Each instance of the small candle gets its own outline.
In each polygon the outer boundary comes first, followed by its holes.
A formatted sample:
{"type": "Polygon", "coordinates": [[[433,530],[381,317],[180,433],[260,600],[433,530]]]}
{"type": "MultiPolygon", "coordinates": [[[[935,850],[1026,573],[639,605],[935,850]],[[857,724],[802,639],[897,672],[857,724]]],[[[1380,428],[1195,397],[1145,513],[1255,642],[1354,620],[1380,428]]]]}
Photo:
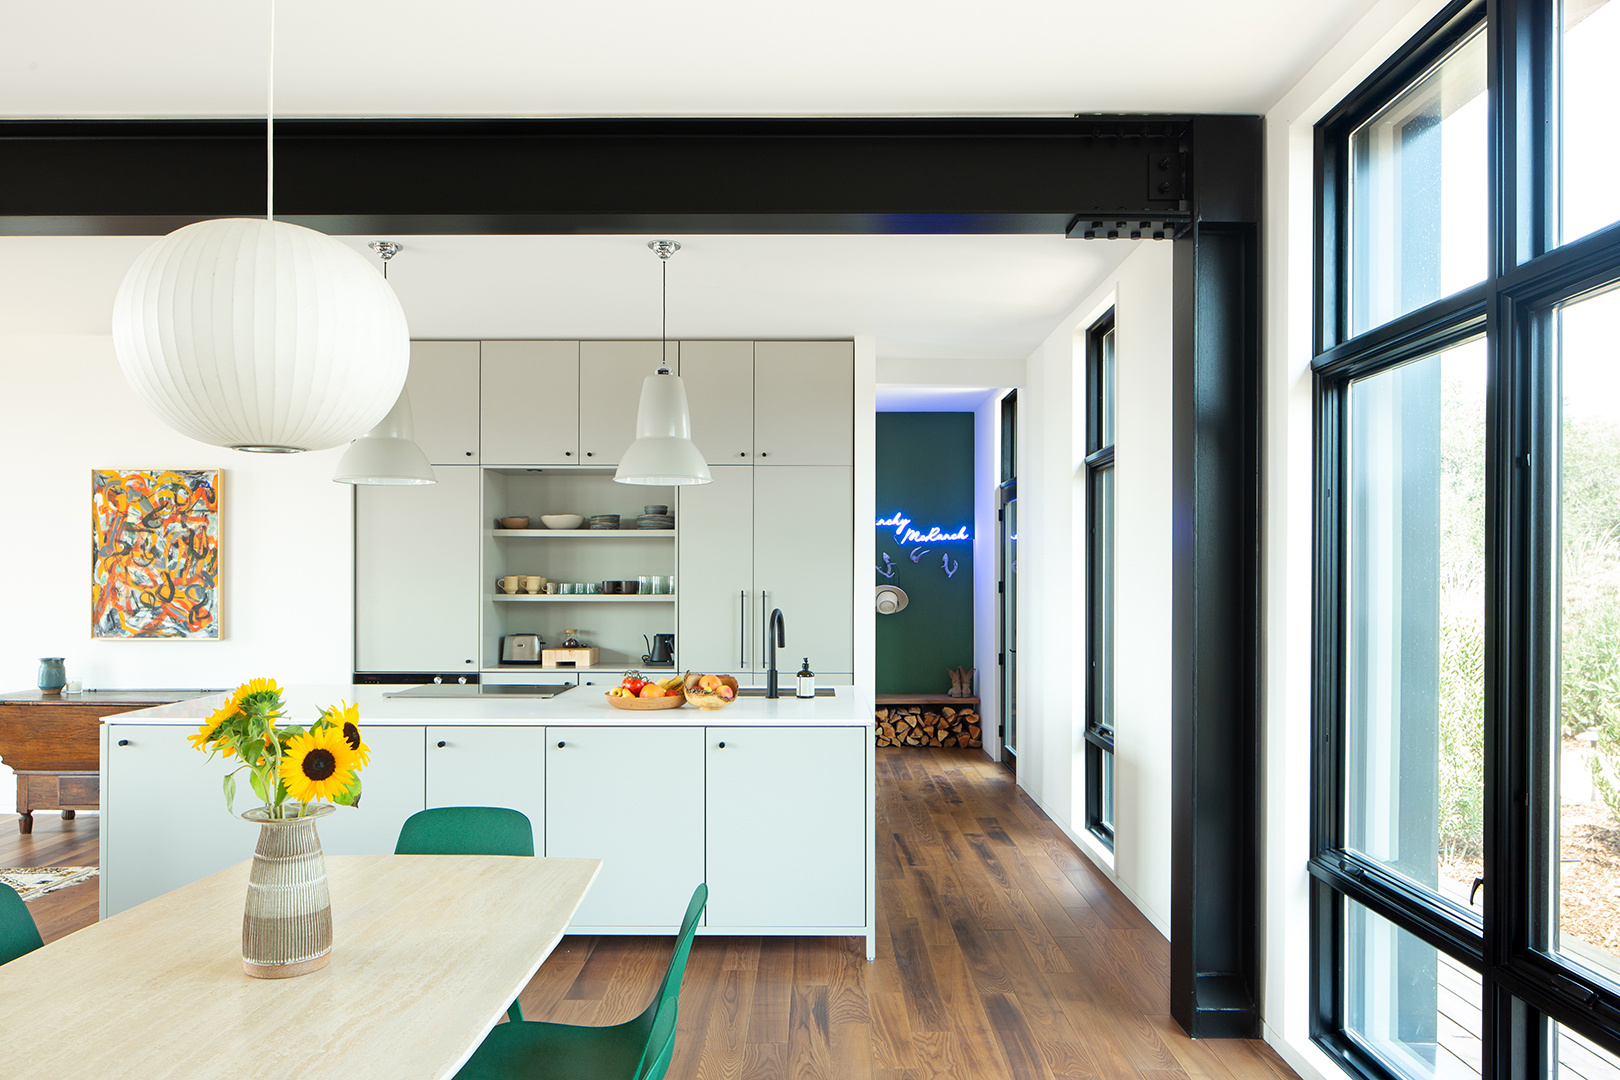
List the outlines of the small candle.
{"type": "Polygon", "coordinates": [[[70,694],[78,694],[82,692],[83,688],[83,684],[82,679],[69,679],[66,684],[66,692],[70,694]]]}

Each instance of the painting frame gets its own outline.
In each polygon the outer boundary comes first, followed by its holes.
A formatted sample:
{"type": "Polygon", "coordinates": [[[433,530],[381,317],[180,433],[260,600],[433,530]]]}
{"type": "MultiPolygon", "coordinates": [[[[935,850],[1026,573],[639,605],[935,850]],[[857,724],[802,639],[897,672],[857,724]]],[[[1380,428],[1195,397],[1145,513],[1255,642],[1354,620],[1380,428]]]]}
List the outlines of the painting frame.
{"type": "Polygon", "coordinates": [[[222,641],[223,470],[218,468],[91,469],[91,636],[93,640],[222,641]]]}

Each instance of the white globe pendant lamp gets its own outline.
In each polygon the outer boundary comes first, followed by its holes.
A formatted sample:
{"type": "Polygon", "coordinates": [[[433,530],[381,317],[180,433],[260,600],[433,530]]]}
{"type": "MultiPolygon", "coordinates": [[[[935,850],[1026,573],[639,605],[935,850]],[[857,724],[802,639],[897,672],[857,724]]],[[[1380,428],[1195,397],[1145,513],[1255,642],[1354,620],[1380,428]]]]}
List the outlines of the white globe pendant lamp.
{"type": "Polygon", "coordinates": [[[647,244],[661,259],[663,276],[663,341],[664,357],[657,373],[644,379],[637,415],[636,439],[621,457],[614,479],[620,483],[663,486],[703,484],[712,482],[712,476],[705,460],[692,442],[688,402],[681,379],[669,372],[667,361],[667,261],[682,245],[671,240],[654,240],[647,244]]]}
{"type": "Polygon", "coordinates": [[[191,224],[160,239],[140,256],[124,278],[113,306],[113,338],[120,366],[134,391],[168,426],[198,441],[239,450],[285,453],[326,449],[351,441],[379,423],[400,397],[409,361],[409,332],[398,299],[358,252],[314,230],[273,219],[273,79],[274,7],[271,3],[270,107],[267,118],[267,218],[218,219],[191,224]]]}

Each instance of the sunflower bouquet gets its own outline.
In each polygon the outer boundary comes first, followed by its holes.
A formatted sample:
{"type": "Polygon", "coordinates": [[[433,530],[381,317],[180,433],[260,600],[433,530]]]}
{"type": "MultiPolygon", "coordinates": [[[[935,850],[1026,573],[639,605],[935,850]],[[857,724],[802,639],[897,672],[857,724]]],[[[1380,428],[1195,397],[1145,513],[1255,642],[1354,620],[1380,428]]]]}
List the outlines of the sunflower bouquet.
{"type": "Polygon", "coordinates": [[[250,785],[272,819],[288,817],[288,801],[298,804],[297,816],[303,816],[308,803],[322,801],[357,806],[362,791],[358,771],[369,762],[369,752],[358,727],[358,706],[344,703],[326,707],[309,727],[279,723],[286,717],[282,691],[274,679],[254,679],[235,688],[189,740],[196,749],[240,762],[224,779],[223,788],[228,810],[233,812],[238,773],[247,770],[250,785]]]}

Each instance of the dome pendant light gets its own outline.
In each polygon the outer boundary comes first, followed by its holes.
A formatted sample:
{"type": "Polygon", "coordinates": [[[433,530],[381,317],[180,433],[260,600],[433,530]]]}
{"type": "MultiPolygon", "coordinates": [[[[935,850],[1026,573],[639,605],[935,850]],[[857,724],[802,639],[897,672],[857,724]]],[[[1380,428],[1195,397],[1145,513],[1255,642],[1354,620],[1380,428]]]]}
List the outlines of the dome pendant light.
{"type": "Polygon", "coordinates": [[[619,483],[666,486],[711,483],[712,477],[706,462],[691,440],[689,409],[681,378],[670,373],[667,361],[667,261],[682,245],[671,240],[654,240],[647,244],[661,258],[663,273],[663,357],[658,373],[644,379],[638,410],[635,440],[623,455],[614,478],[619,483]]]}
{"type": "MultiPolygon", "coordinates": [[[[355,484],[405,486],[437,483],[434,471],[426,456],[414,440],[414,429],[408,393],[403,388],[392,408],[382,421],[352,443],[340,460],[333,478],[335,482],[355,484]]],[[[402,249],[402,245],[391,241],[372,241],[367,245],[383,259],[383,278],[386,280],[388,263],[402,249]]]]}
{"type": "Polygon", "coordinates": [[[274,4],[272,0],[267,151],[267,211],[265,219],[217,219],[190,224],[158,240],[137,259],[120,285],[113,311],[113,341],[120,365],[135,394],[168,426],[201,442],[243,451],[287,453],[341,446],[377,425],[401,396],[409,361],[409,331],[397,297],[359,253],[325,234],[273,219],[274,4]]]}

